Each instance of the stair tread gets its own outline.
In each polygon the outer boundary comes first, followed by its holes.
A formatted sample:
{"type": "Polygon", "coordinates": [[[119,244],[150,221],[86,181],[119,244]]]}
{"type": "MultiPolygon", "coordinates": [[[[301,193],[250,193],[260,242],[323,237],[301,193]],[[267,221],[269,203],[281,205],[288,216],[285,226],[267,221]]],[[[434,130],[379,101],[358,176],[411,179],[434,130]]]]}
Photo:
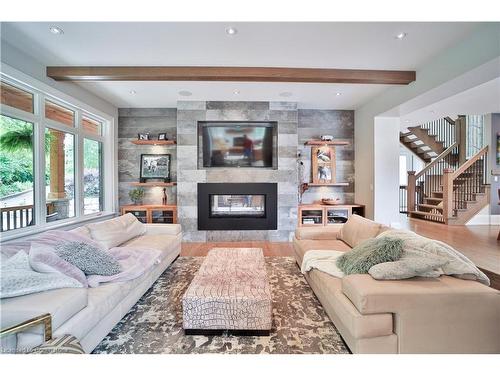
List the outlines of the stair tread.
{"type": "Polygon", "coordinates": [[[441,214],[425,212],[426,211],[421,211],[415,210],[417,211],[410,211],[410,214],[414,214],[417,215],[433,217],[438,218],[443,218],[443,215],[441,214]]]}
{"type": "Polygon", "coordinates": [[[430,208],[432,209],[443,210],[443,207],[437,205],[427,204],[418,204],[418,207],[430,208]]]}

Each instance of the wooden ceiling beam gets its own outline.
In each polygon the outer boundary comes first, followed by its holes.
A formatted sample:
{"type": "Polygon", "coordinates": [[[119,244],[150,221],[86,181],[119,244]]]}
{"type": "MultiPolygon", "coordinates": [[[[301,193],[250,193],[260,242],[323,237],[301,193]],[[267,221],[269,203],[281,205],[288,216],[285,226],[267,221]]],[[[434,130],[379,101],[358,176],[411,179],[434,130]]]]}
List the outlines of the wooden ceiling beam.
{"type": "Polygon", "coordinates": [[[416,71],[376,70],[334,69],[308,68],[260,67],[197,67],[155,66],[151,67],[129,66],[107,67],[103,66],[85,67],[58,66],[60,67],[47,67],[47,76],[58,81],[230,81],[253,82],[290,82],[313,83],[338,83],[361,84],[383,84],[406,85],[416,80],[416,71]]]}

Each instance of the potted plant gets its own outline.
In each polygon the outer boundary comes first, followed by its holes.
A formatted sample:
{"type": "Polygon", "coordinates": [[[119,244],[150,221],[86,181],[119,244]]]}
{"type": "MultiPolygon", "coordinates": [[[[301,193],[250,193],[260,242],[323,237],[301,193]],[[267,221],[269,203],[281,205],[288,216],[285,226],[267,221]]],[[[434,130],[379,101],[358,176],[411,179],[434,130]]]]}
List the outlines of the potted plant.
{"type": "Polygon", "coordinates": [[[142,188],[135,188],[130,191],[129,194],[130,199],[134,202],[135,205],[141,205],[145,194],[145,190],[142,188]]]}

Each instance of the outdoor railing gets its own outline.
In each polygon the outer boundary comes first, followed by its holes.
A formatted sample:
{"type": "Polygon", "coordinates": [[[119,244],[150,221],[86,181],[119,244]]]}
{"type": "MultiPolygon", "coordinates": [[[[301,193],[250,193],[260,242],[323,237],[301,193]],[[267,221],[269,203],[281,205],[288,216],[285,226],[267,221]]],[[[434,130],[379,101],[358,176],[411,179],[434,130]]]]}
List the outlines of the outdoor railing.
{"type": "MultiPolygon", "coordinates": [[[[20,206],[4,207],[0,208],[0,232],[4,232],[16,229],[18,229],[30,226],[34,224],[33,215],[33,205],[18,205],[20,206]]],[[[47,216],[53,212],[53,203],[47,203],[47,216]]]]}

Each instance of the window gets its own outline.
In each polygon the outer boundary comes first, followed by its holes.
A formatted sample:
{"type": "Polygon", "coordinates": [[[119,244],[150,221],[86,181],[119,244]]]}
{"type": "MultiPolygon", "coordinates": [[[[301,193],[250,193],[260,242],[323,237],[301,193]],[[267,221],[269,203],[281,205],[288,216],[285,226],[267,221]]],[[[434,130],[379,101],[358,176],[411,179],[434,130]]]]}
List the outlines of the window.
{"type": "Polygon", "coordinates": [[[45,160],[46,166],[45,170],[46,184],[45,190],[46,194],[47,212],[46,222],[59,220],[75,216],[75,195],[74,156],[74,135],[50,128],[46,128],[45,135],[45,160]]]}
{"type": "Polygon", "coordinates": [[[105,137],[112,137],[112,129],[107,127],[109,122],[89,109],[85,104],[79,103],[79,107],[63,94],[58,98],[33,88],[37,85],[44,86],[51,94],[56,91],[38,81],[30,82],[30,87],[1,73],[0,141],[0,227],[3,241],[32,232],[36,228],[50,227],[56,222],[63,224],[67,221],[77,221],[84,216],[97,214],[106,208],[112,211],[112,199],[109,192],[104,191],[104,179],[112,181],[112,171],[106,174],[105,165],[113,165],[113,142],[105,137]]]}
{"type": "Polygon", "coordinates": [[[466,148],[467,152],[466,157],[468,159],[472,157],[484,147],[484,115],[467,115],[466,118],[466,127],[467,131],[466,148]]]}
{"type": "Polygon", "coordinates": [[[34,127],[33,123],[2,115],[0,115],[0,196],[1,222],[0,231],[4,232],[33,225],[35,224],[34,203],[34,174],[33,141],[34,127]]]}
{"type": "Polygon", "coordinates": [[[54,103],[48,100],[45,100],[45,116],[46,118],[68,126],[73,127],[74,125],[74,112],[64,107],[54,103]]]}
{"type": "Polygon", "coordinates": [[[14,86],[2,81],[0,84],[0,93],[1,103],[3,104],[26,112],[33,113],[34,109],[34,105],[33,94],[18,88],[14,86]]]}
{"type": "Polygon", "coordinates": [[[102,178],[101,174],[102,164],[102,144],[101,142],[85,138],[84,141],[84,173],[83,177],[84,191],[84,215],[101,211],[102,205],[102,178]]]}

